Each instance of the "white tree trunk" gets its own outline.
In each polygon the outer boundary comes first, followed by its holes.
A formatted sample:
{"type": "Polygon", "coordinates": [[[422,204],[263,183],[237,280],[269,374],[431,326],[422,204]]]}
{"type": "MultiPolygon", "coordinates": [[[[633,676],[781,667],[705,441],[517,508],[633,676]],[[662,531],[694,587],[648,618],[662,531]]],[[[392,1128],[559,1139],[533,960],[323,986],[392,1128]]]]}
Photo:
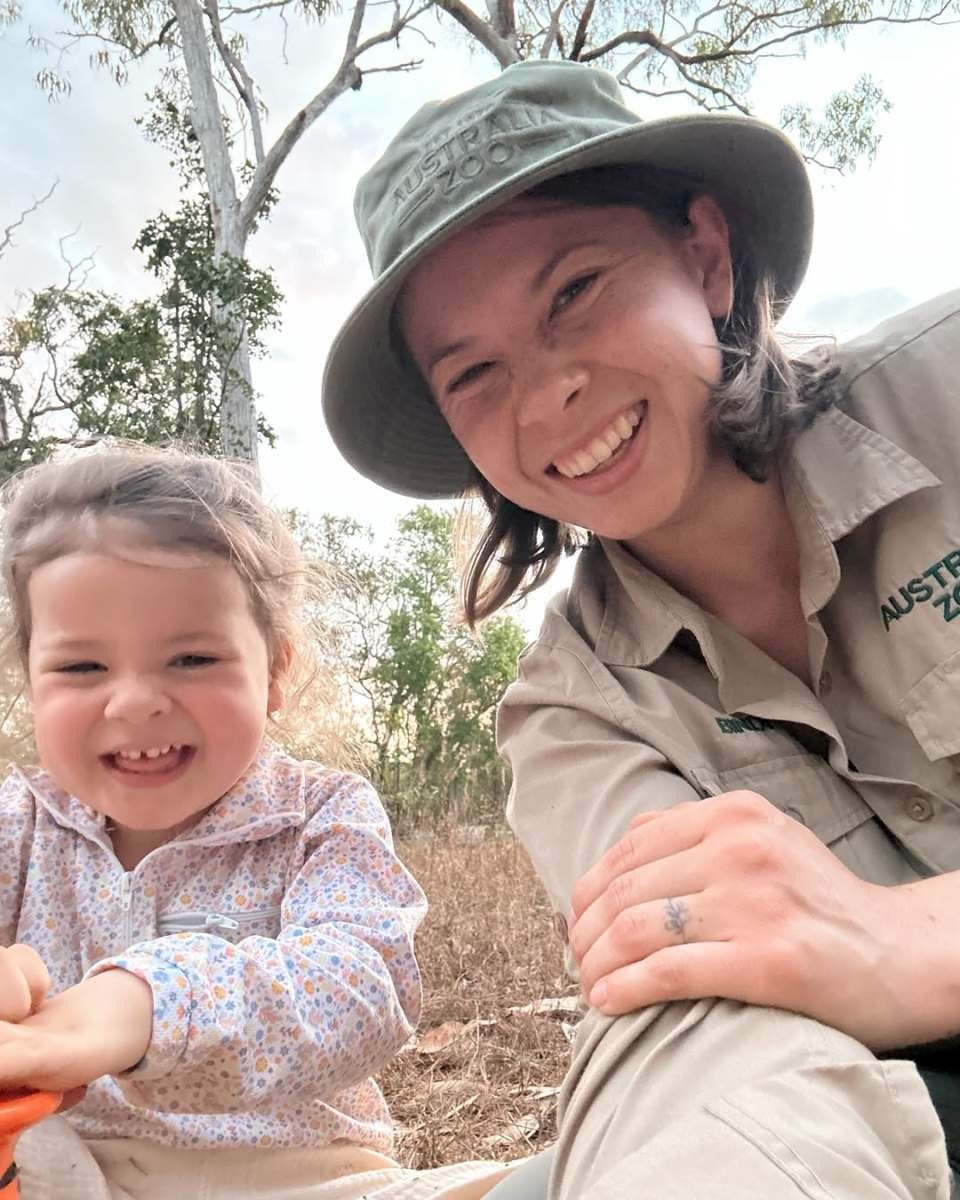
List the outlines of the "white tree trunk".
{"type": "MultiPolygon", "coordinates": [[[[191,95],[191,122],[202,152],[214,230],[215,259],[230,255],[241,259],[244,255],[248,229],[242,227],[235,179],[221,117],[202,11],[196,0],[173,0],[191,95]]],[[[223,349],[221,355],[222,401],[220,425],[222,450],[226,456],[257,462],[257,421],[247,338],[241,322],[228,304],[219,307],[215,314],[220,327],[223,349]]]]}
{"type": "MultiPolygon", "coordinates": [[[[205,0],[205,10],[199,0],[172,0],[191,97],[191,123],[201,149],[213,221],[216,256],[245,257],[246,242],[280,167],[303,135],[342,93],[361,85],[363,76],[357,59],[377,46],[395,42],[410,22],[429,8],[429,2],[403,11],[396,7],[390,25],[361,41],[368,0],[352,0],[352,13],[342,59],[330,80],[290,120],[268,152],[264,150],[257,112],[254,82],[222,38],[216,0],[205,0]],[[223,124],[203,12],[211,14],[213,42],[251,115],[257,149],[257,166],[245,197],[239,198],[223,124]]],[[[222,326],[225,350],[222,372],[221,444],[225,454],[257,462],[257,422],[247,340],[241,322],[228,305],[216,314],[222,326]]],[[[490,35],[504,63],[518,58],[515,47],[491,30],[490,35]]],[[[513,0],[496,0],[505,14],[504,21],[512,24],[513,0]]],[[[414,64],[399,64],[374,70],[402,70],[414,64]]],[[[442,0],[464,8],[463,0],[442,0]]]]}

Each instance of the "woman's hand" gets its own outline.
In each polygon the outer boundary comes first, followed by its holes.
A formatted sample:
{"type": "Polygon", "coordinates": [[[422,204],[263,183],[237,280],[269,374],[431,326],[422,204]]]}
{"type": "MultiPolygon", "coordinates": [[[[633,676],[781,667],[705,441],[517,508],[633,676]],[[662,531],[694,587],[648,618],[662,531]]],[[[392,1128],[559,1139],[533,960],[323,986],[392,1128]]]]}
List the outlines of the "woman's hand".
{"type": "Polygon", "coordinates": [[[103,1075],[118,1074],[134,1066],[145,1055],[152,1033],[153,997],[149,985],[135,975],[116,968],[96,975],[52,998],[19,1023],[0,1023],[0,1088],[24,1087],[62,1091],[82,1087],[103,1075]]]}
{"type": "Polygon", "coordinates": [[[0,948],[0,1021],[19,1022],[35,1011],[43,1001],[51,985],[50,976],[42,959],[31,947],[21,944],[15,944],[7,948],[0,948]]]}
{"type": "MultiPolygon", "coordinates": [[[[754,793],[735,792],[636,817],[629,831],[579,883],[574,893],[569,945],[580,966],[582,989],[590,1004],[611,1015],[663,1001],[719,997],[798,1011],[848,1032],[874,1049],[909,1044],[926,1025],[918,1013],[917,979],[903,978],[910,938],[924,937],[923,921],[936,919],[918,903],[916,888],[881,888],[858,879],[806,828],[754,793]]],[[[945,1033],[932,1015],[934,1037],[945,1033]]]]}

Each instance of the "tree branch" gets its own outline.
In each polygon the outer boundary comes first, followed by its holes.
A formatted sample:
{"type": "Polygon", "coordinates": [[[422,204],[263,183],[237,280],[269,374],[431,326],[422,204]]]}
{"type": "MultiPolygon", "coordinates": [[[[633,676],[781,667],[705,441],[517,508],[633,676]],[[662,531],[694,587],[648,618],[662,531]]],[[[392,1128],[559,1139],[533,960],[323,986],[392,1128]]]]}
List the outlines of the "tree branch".
{"type": "Polygon", "coordinates": [[[113,37],[102,31],[89,30],[82,27],[74,30],[59,30],[55,36],[67,39],[66,43],[59,47],[58,66],[62,61],[65,54],[71,49],[73,44],[82,40],[94,40],[123,51],[130,57],[123,63],[136,61],[142,58],[150,51],[161,46],[170,45],[167,35],[177,24],[177,18],[173,15],[161,27],[155,39],[142,43],[134,43],[113,37]]]}
{"type": "Polygon", "coordinates": [[[291,4],[292,0],[264,0],[264,2],[248,6],[228,5],[226,10],[229,15],[243,15],[258,14],[265,11],[276,9],[282,9],[286,8],[291,4]]]}
{"type": "Polygon", "coordinates": [[[699,104],[703,101],[689,88],[683,88],[659,90],[645,88],[632,84],[628,79],[620,81],[623,86],[635,94],[658,99],[675,96],[684,96],[699,104]]]}
{"type": "Polygon", "coordinates": [[[493,55],[502,68],[521,60],[515,41],[511,43],[503,37],[486,21],[481,18],[461,0],[436,0],[436,6],[449,15],[486,49],[493,55]]]}
{"type": "Polygon", "coordinates": [[[59,290],[64,293],[82,289],[85,285],[94,267],[96,251],[91,252],[76,261],[69,257],[66,250],[66,243],[79,232],[79,225],[74,231],[61,237],[58,241],[59,257],[68,270],[64,283],[59,290]]]}
{"type": "Polygon", "coordinates": [[[650,30],[632,30],[622,32],[598,46],[582,52],[579,61],[586,63],[594,61],[610,53],[624,45],[645,45],[676,61],[679,56],[676,51],[650,30]]]}
{"type": "Polygon", "coordinates": [[[516,29],[515,13],[513,0],[486,0],[486,4],[490,25],[499,36],[506,41],[515,41],[516,29]]]}
{"type": "Polygon", "coordinates": [[[254,83],[243,63],[227,44],[223,36],[217,0],[204,0],[204,6],[210,25],[214,43],[249,117],[254,145],[255,158],[258,164],[264,160],[264,149],[262,127],[259,107],[257,103],[254,83]]]}
{"type": "Polygon", "coordinates": [[[157,36],[153,41],[146,43],[135,51],[131,51],[133,60],[141,58],[151,49],[167,44],[166,39],[167,35],[177,24],[176,15],[168,19],[161,28],[157,36]]]}
{"type": "Polygon", "coordinates": [[[21,212],[18,218],[4,229],[3,234],[0,238],[0,258],[13,243],[13,233],[24,224],[27,218],[38,210],[45,202],[51,198],[59,183],[59,179],[55,179],[45,195],[35,200],[33,204],[21,212]]]}
{"type": "Polygon", "coordinates": [[[554,44],[558,41],[560,33],[560,18],[568,0],[559,0],[558,4],[551,12],[549,25],[543,33],[543,40],[540,47],[540,59],[548,59],[554,44]]]}
{"type": "Polygon", "coordinates": [[[571,60],[578,61],[584,49],[590,22],[593,16],[596,0],[587,0],[579,20],[569,56],[571,60]]]}
{"type": "Polygon", "coordinates": [[[955,0],[946,0],[933,15],[919,17],[897,17],[888,15],[884,16],[846,19],[795,27],[777,37],[762,41],[751,47],[743,48],[732,47],[722,51],[689,57],[688,61],[692,63],[701,63],[729,57],[751,57],[774,46],[815,33],[857,27],[864,27],[875,24],[894,25],[910,25],[924,23],[939,25],[953,24],[958,22],[938,20],[952,5],[955,0]]]}
{"type": "MultiPolygon", "coordinates": [[[[429,8],[429,3],[402,13],[395,5],[395,16],[389,28],[360,42],[359,38],[366,9],[366,0],[357,0],[346,39],[343,57],[332,78],[288,123],[255,171],[248,190],[240,206],[239,227],[244,235],[253,225],[281,166],[302,136],[346,89],[359,87],[363,77],[356,61],[371,48],[397,39],[406,26],[429,8]]],[[[401,64],[392,68],[375,68],[381,71],[387,69],[409,69],[410,64],[401,64]]]]}
{"type": "MultiPolygon", "coordinates": [[[[944,0],[938,10],[932,14],[919,17],[896,17],[891,15],[857,18],[846,18],[828,22],[820,22],[794,27],[779,35],[746,47],[736,45],[756,23],[807,10],[800,8],[793,9],[786,13],[752,14],[744,26],[717,49],[694,54],[685,54],[675,47],[691,35],[693,30],[669,44],[650,30],[631,30],[621,32],[600,45],[583,51],[579,61],[592,62],[625,45],[640,45],[649,47],[678,66],[695,66],[721,61],[728,58],[752,58],[773,46],[804,37],[814,33],[878,24],[916,24],[920,23],[945,24],[938,19],[952,6],[953,0],[944,0]]],[[[684,75],[691,81],[718,94],[730,95],[717,85],[710,85],[684,75]]],[[[748,112],[739,102],[735,105],[743,112],[748,112]]]]}

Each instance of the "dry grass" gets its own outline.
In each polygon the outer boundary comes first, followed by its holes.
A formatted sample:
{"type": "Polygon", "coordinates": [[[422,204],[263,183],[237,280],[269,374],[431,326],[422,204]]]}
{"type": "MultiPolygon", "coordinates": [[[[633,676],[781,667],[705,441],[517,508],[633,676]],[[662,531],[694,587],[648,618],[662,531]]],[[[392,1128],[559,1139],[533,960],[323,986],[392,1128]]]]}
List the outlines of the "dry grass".
{"type": "Polygon", "coordinates": [[[475,843],[453,834],[414,840],[399,847],[401,856],[423,885],[432,907],[418,938],[418,955],[424,978],[424,1008],[417,1045],[405,1049],[380,1078],[399,1132],[398,1155],[406,1165],[424,1168],[464,1159],[515,1158],[548,1146],[555,1134],[556,1092],[568,1062],[569,1046],[562,1024],[576,1020],[569,1014],[510,1013],[510,1009],[575,992],[563,975],[561,945],[546,898],[525,854],[511,837],[501,833],[475,843]]]}

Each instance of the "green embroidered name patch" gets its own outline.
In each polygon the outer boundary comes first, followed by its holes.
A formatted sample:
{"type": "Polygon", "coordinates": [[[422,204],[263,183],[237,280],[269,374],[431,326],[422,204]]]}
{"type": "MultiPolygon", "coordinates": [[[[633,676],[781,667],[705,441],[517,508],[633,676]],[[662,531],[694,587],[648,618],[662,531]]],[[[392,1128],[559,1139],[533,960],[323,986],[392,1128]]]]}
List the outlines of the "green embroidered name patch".
{"type": "Polygon", "coordinates": [[[881,604],[880,611],[885,631],[889,632],[892,623],[911,613],[917,605],[928,603],[939,609],[943,620],[949,622],[960,617],[960,548],[951,551],[920,574],[909,580],[881,604]]]}
{"type": "Polygon", "coordinates": [[[721,732],[727,734],[736,734],[748,732],[761,732],[774,729],[775,725],[770,721],[745,714],[735,714],[728,717],[715,717],[716,722],[721,732]]]}

